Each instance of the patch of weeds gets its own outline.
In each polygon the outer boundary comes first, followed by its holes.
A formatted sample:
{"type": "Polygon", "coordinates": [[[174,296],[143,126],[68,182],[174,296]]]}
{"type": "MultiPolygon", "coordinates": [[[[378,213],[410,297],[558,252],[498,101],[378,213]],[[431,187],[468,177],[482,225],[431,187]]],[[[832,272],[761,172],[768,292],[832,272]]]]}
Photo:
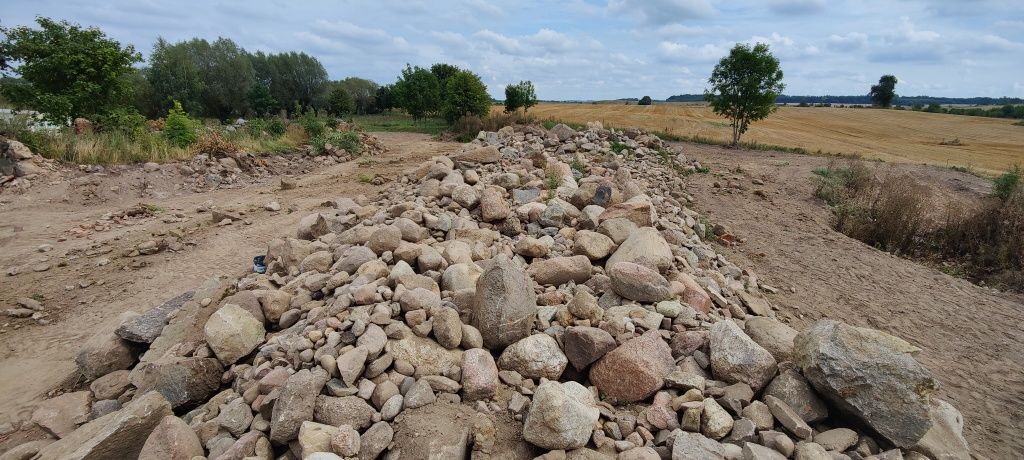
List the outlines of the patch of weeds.
{"type": "Polygon", "coordinates": [[[1022,120],[1012,124],[1015,126],[1024,126],[1024,120],[1022,120]]]}
{"type": "Polygon", "coordinates": [[[695,228],[695,233],[699,236],[701,240],[706,242],[714,240],[714,235],[713,230],[714,226],[708,218],[704,216],[700,216],[698,222],[697,228],[695,228]]]}
{"type": "Polygon", "coordinates": [[[357,177],[357,181],[361,183],[371,183],[373,180],[373,176],[372,176],[368,174],[359,174],[357,177]]]}
{"type": "Polygon", "coordinates": [[[613,152],[617,154],[621,154],[624,150],[628,149],[628,147],[625,143],[617,142],[619,141],[616,141],[612,142],[610,147],[613,152]]]}
{"type": "Polygon", "coordinates": [[[42,302],[46,299],[45,298],[42,294],[39,293],[35,293],[30,296],[30,298],[38,302],[42,302]]]}
{"type": "Polygon", "coordinates": [[[571,169],[582,174],[586,174],[587,170],[586,164],[579,157],[575,157],[570,164],[571,169]]]}
{"type": "Polygon", "coordinates": [[[975,171],[971,165],[963,166],[956,165],[952,165],[948,168],[954,171],[968,174],[981,177],[977,171],[975,171]]]}
{"type": "Polygon", "coordinates": [[[1015,166],[995,179],[994,178],[992,195],[1005,202],[1019,188],[1021,188],[1022,180],[1022,175],[1024,175],[1024,170],[1018,165],[1015,166]]]}
{"type": "Polygon", "coordinates": [[[555,190],[562,185],[562,179],[558,176],[554,170],[550,170],[547,174],[545,181],[545,187],[549,190],[555,190]]]}
{"type": "Polygon", "coordinates": [[[950,140],[942,139],[939,144],[939,145],[946,146],[962,146],[966,145],[962,143],[958,137],[957,137],[950,140]]]}

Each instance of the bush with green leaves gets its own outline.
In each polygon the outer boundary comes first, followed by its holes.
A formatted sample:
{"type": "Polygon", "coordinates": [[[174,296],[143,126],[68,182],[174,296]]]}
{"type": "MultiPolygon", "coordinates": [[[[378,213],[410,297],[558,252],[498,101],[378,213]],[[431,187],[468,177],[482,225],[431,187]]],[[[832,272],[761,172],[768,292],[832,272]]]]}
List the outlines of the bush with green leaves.
{"type": "Polygon", "coordinates": [[[1022,182],[1022,175],[1024,175],[1024,171],[1019,165],[1015,165],[1013,168],[1001,175],[994,180],[992,194],[1005,202],[1017,189],[1021,188],[1022,182]]]}
{"type": "Polygon", "coordinates": [[[353,155],[359,155],[362,151],[363,145],[359,134],[353,131],[328,131],[310,140],[314,150],[317,155],[324,153],[328,144],[335,149],[343,149],[353,155]]]}
{"type": "Polygon", "coordinates": [[[5,79],[0,89],[6,99],[18,107],[32,108],[45,114],[49,121],[64,125],[69,119],[95,116],[125,105],[131,100],[131,85],[129,77],[133,70],[131,66],[142,58],[131,45],[123,46],[96,28],[84,28],[77,24],[37,16],[38,29],[22,26],[0,29],[0,68],[7,68],[20,78],[5,79]]]}
{"type": "Polygon", "coordinates": [[[145,117],[133,108],[118,108],[95,118],[95,125],[98,130],[105,132],[115,132],[123,134],[129,137],[136,137],[145,134],[146,130],[146,121],[145,117]]]}
{"type": "Polygon", "coordinates": [[[197,123],[189,117],[187,113],[182,108],[180,102],[174,100],[174,105],[168,112],[163,132],[164,137],[173,145],[183,148],[188,146],[195,142],[197,138],[197,123]]]}
{"type": "Polygon", "coordinates": [[[305,113],[298,121],[306,133],[311,138],[321,137],[328,128],[328,124],[326,118],[317,116],[314,112],[310,110],[305,113]]]}
{"type": "Polygon", "coordinates": [[[529,108],[537,104],[538,101],[533,83],[530,81],[521,81],[517,84],[513,85],[507,85],[505,89],[505,112],[510,113],[514,112],[519,108],[524,108],[524,112],[527,112],[529,108]]]}

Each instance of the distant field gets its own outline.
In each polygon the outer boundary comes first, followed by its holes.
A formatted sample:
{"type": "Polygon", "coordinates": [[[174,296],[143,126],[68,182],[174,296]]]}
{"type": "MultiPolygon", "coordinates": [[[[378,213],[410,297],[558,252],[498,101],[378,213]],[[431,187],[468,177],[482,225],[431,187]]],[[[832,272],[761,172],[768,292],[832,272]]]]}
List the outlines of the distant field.
{"type": "MultiPolygon", "coordinates": [[[[1024,165],[1024,126],[1014,126],[1012,120],[905,111],[843,108],[781,107],[766,120],[754,124],[743,137],[744,141],[802,148],[812,152],[860,154],[867,158],[896,162],[968,167],[985,174],[998,174],[1017,164],[1024,165]],[[943,141],[950,141],[957,137],[962,145],[939,145],[943,141]]],[[[731,135],[728,121],[715,115],[706,105],[666,103],[650,106],[607,104],[566,104],[544,103],[530,109],[530,113],[542,119],[554,119],[581,124],[590,121],[598,121],[613,127],[637,127],[685,136],[699,136],[724,141],[729,140],[731,135]]]]}

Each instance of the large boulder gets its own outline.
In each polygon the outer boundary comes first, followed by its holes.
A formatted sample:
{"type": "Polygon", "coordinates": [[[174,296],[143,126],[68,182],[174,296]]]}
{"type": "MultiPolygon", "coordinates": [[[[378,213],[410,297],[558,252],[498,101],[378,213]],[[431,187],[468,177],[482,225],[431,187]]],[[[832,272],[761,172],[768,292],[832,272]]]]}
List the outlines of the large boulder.
{"type": "Polygon", "coordinates": [[[774,357],[766,350],[756,343],[748,336],[733,322],[729,320],[723,320],[714,324],[711,329],[710,344],[710,358],[712,370],[716,378],[731,383],[744,383],[748,385],[756,392],[766,385],[775,375],[777,371],[777,363],[774,357]]]}
{"type": "Polygon", "coordinates": [[[849,414],[870,427],[889,442],[898,447],[908,448],[919,442],[932,426],[929,410],[931,394],[936,390],[937,384],[931,374],[907,352],[910,347],[902,340],[876,330],[855,327],[833,320],[820,320],[809,328],[799,333],[794,342],[794,354],[803,374],[818,392],[842,411],[849,414]]]}
{"type": "Polygon", "coordinates": [[[128,369],[135,362],[135,354],[130,344],[115,333],[116,329],[135,318],[138,314],[132,313],[125,313],[120,316],[117,321],[100,327],[94,335],[84,343],[75,358],[78,369],[87,379],[92,380],[114,371],[128,369]]]}
{"type": "Polygon", "coordinates": [[[764,395],[775,397],[783,401],[797,413],[806,422],[813,423],[821,421],[827,418],[829,413],[827,406],[814,391],[804,377],[798,371],[790,369],[783,371],[768,384],[764,391],[764,395]]]}
{"type": "Polygon", "coordinates": [[[266,331],[262,322],[248,311],[236,305],[228,304],[217,310],[209,319],[204,327],[205,336],[207,343],[221,362],[226,365],[232,364],[247,355],[263,342],[266,331]]]}
{"type": "Polygon", "coordinates": [[[194,291],[187,291],[149,310],[142,314],[122,323],[115,331],[118,336],[131,342],[148,344],[153,342],[161,333],[169,317],[175,312],[181,308],[183,304],[192,298],[194,291]]]}
{"type": "Polygon", "coordinates": [[[568,360],[555,339],[546,334],[534,334],[519,341],[507,347],[500,356],[497,362],[498,368],[505,370],[513,370],[525,377],[532,378],[545,378],[556,381],[561,375],[568,363],[568,360]]]}
{"type": "Polygon", "coordinates": [[[699,433],[677,430],[675,436],[672,446],[672,460],[725,460],[725,451],[722,444],[699,433]]]}
{"type": "Polygon", "coordinates": [[[616,347],[616,342],[609,332],[595,327],[578,326],[568,328],[564,334],[565,353],[569,361],[575,369],[582,371],[616,347]]]}
{"type": "Polygon", "coordinates": [[[137,394],[144,394],[150,391],[158,391],[174,408],[204,402],[218,390],[224,369],[220,362],[214,358],[176,357],[166,357],[154,362],[142,363],[133,370],[130,376],[131,382],[137,389],[137,394]]]}
{"type": "Polygon", "coordinates": [[[462,351],[455,349],[447,349],[440,345],[432,339],[415,336],[414,334],[408,334],[400,340],[389,340],[385,346],[385,351],[393,357],[396,361],[401,360],[412,364],[415,368],[415,377],[419,378],[426,375],[443,375],[450,374],[452,370],[460,366],[462,359],[462,351]]]}
{"type": "Polygon", "coordinates": [[[473,304],[471,324],[479,330],[488,349],[499,350],[529,335],[536,317],[536,299],[531,280],[525,271],[515,266],[503,253],[492,260],[490,265],[477,279],[475,296],[473,304]]]}
{"type": "Polygon", "coordinates": [[[665,378],[674,368],[674,361],[669,347],[661,337],[659,331],[648,331],[640,336],[629,340],[605,355],[592,366],[589,375],[591,381],[604,396],[615,403],[632,403],[644,400],[662,387],[665,378]]]}
{"type": "Polygon", "coordinates": [[[576,131],[572,128],[562,123],[558,123],[549,130],[549,133],[554,135],[560,141],[565,141],[571,138],[576,135],[576,131]]]}
{"type": "Polygon", "coordinates": [[[489,399],[494,396],[498,386],[498,369],[492,355],[487,350],[480,348],[467,349],[463,354],[461,382],[465,400],[489,399]]]}
{"type": "Polygon", "coordinates": [[[303,421],[312,420],[318,395],[328,379],[327,373],[318,367],[319,371],[301,370],[289,376],[277,400],[274,405],[270,422],[270,440],[279,443],[286,443],[297,438],[303,421]]]}
{"type": "Polygon", "coordinates": [[[460,162],[488,164],[497,162],[501,159],[501,155],[496,146],[483,146],[470,149],[460,153],[453,155],[453,159],[460,162]]]}
{"type": "Polygon", "coordinates": [[[92,399],[90,391],[78,391],[63,394],[40,402],[32,414],[31,420],[38,425],[59,438],[63,437],[75,430],[78,425],[86,422],[89,418],[92,399]]]}
{"type": "Polygon", "coordinates": [[[549,259],[536,260],[530,265],[528,272],[537,283],[543,285],[561,285],[573,280],[578,284],[585,283],[591,276],[592,266],[589,257],[582,255],[567,257],[557,257],[549,259]]]}
{"type": "Polygon", "coordinates": [[[34,459],[46,460],[126,459],[138,457],[148,437],[164,417],[173,415],[170,403],[157,392],[147,392],[119,410],[90,421],[65,437],[41,449],[34,459]]]}
{"type": "Polygon", "coordinates": [[[577,382],[571,381],[564,383],[549,380],[539,385],[535,391],[531,407],[523,428],[523,438],[530,443],[546,449],[575,449],[585,446],[589,440],[594,426],[598,420],[600,413],[590,392],[577,382]]]}
{"type": "Polygon", "coordinates": [[[180,418],[171,415],[163,418],[146,440],[139,455],[139,460],[189,460],[197,456],[203,456],[205,452],[199,438],[193,430],[180,418]]]}
{"type": "Polygon", "coordinates": [[[606,267],[610,268],[621,262],[629,262],[645,266],[649,268],[663,272],[672,265],[673,257],[670,246],[658,231],[652,227],[643,227],[633,232],[629,236],[608,259],[606,267]]]}
{"type": "Polygon", "coordinates": [[[609,264],[610,268],[608,271],[613,291],[620,296],[632,300],[649,303],[667,300],[672,296],[671,287],[668,281],[657,271],[642,265],[629,262],[619,262],[613,265],[609,264]]]}
{"type": "Polygon", "coordinates": [[[748,317],[745,323],[745,331],[752,340],[767,350],[779,362],[792,361],[793,341],[797,334],[796,330],[787,325],[772,318],[758,316],[748,317]]]}
{"type": "Polygon", "coordinates": [[[963,435],[963,416],[957,409],[945,401],[933,397],[931,403],[930,412],[932,426],[911,450],[922,453],[936,460],[971,460],[970,449],[963,435]]]}

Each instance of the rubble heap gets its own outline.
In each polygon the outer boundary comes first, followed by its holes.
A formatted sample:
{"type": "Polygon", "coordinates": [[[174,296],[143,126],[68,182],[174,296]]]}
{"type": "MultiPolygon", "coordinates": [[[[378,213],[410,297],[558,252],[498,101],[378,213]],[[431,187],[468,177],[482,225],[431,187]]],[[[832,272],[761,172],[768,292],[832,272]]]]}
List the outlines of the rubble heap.
{"type": "Polygon", "coordinates": [[[128,314],[86,343],[76,360],[90,388],[45,401],[32,420],[62,439],[40,448],[35,458],[273,458],[473,458],[504,457],[662,459],[969,459],[958,411],[932,395],[937,382],[913,357],[918,348],[885,333],[823,319],[801,332],[777,320],[765,286],[755,275],[731,263],[701,238],[714,234],[687,205],[684,172],[700,167],[656,137],[638,130],[612,131],[593,124],[579,133],[564,125],[483,133],[455,156],[434,158],[399,179],[380,199],[335,198],[333,211],[306,216],[293,236],[269,242],[266,273],[211,281],[141,315],[128,314]],[[440,415],[453,407],[473,414],[468,420],[440,415]]]}

